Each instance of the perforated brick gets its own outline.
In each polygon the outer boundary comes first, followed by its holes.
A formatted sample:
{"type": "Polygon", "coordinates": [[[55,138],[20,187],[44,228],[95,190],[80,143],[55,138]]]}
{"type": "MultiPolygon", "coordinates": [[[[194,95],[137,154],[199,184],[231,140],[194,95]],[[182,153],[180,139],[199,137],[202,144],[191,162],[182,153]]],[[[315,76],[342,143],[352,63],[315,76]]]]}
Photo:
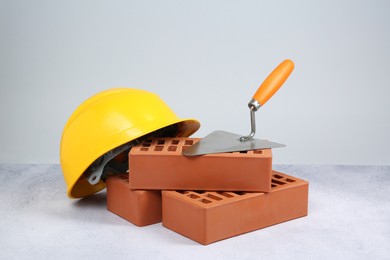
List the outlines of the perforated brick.
{"type": "Polygon", "coordinates": [[[129,183],[128,174],[124,174],[120,175],[116,175],[108,177],[106,182],[107,186],[107,209],[112,212],[138,226],[144,226],[154,224],[160,222],[162,217],[161,192],[157,191],[131,190],[129,187],[129,183]]]}
{"type": "Polygon", "coordinates": [[[308,182],[279,172],[274,171],[272,179],[272,190],[268,193],[228,192],[181,191],[163,191],[163,225],[168,228],[197,242],[205,245],[220,240],[248,232],[307,215],[308,201],[308,182]]]}
{"type": "Polygon", "coordinates": [[[131,149],[129,156],[130,184],[131,189],[155,190],[193,190],[258,191],[269,192],[271,188],[272,158],[271,149],[240,152],[212,154],[190,157],[186,157],[181,154],[182,150],[196,143],[200,139],[188,138],[161,138],[159,139],[147,140],[131,149]]]}

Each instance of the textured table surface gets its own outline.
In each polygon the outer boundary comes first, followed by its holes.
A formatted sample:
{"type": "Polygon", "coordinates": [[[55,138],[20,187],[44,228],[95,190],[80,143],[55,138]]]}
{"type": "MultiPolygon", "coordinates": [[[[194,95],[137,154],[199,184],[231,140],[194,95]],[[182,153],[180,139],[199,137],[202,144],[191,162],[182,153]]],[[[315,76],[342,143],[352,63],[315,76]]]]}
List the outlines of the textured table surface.
{"type": "Polygon", "coordinates": [[[94,259],[250,259],[390,259],[390,166],[305,166],[275,165],[274,169],[309,181],[309,212],[308,216],[204,246],[163,227],[161,223],[141,228],[133,225],[106,210],[106,191],[80,200],[67,199],[65,192],[66,188],[59,165],[22,165],[0,164],[0,211],[1,215],[0,228],[0,259],[79,259],[83,258],[94,259]]]}

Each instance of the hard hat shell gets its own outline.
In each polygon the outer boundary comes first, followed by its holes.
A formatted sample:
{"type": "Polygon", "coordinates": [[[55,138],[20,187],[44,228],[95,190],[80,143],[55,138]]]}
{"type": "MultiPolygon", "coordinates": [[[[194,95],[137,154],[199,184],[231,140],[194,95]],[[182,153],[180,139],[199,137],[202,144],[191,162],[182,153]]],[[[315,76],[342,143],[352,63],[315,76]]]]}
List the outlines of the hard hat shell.
{"type": "Polygon", "coordinates": [[[60,148],[60,161],[64,177],[67,187],[67,193],[70,198],[80,198],[94,193],[99,191],[105,187],[105,183],[101,181],[95,185],[91,185],[83,175],[83,174],[93,162],[106,153],[120,146],[150,133],[171,125],[178,125],[178,130],[174,136],[188,137],[199,129],[200,124],[197,120],[191,119],[180,119],[176,115],[160,97],[150,92],[138,89],[124,88],[108,89],[91,97],[81,104],[73,113],[68,120],[63,130],[60,148]]]}

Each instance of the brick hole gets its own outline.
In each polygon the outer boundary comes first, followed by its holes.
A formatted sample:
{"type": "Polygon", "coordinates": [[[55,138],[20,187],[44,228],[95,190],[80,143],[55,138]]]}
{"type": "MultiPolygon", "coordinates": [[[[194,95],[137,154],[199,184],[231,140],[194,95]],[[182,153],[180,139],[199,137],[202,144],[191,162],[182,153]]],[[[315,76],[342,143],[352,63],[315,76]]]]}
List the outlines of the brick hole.
{"type": "Polygon", "coordinates": [[[295,182],[295,180],[293,179],[286,178],[286,181],[292,183],[290,182],[295,182]]]}
{"type": "Polygon", "coordinates": [[[190,192],[188,191],[180,190],[175,192],[177,192],[178,193],[183,194],[187,194],[190,192]]]}
{"type": "Polygon", "coordinates": [[[201,197],[195,194],[189,194],[186,196],[193,199],[197,199],[201,197]]]}
{"type": "Polygon", "coordinates": [[[179,144],[179,140],[172,140],[171,143],[173,145],[178,145],[179,144]]]}
{"type": "Polygon", "coordinates": [[[239,151],[239,153],[247,154],[249,152],[245,150],[246,151],[239,151]]]}
{"type": "Polygon", "coordinates": [[[183,151],[191,147],[192,146],[182,146],[182,151],[183,151]]]}
{"type": "Polygon", "coordinates": [[[165,140],[157,140],[157,144],[160,145],[161,145],[165,144],[165,140]]]}
{"type": "Polygon", "coordinates": [[[271,184],[271,188],[274,188],[278,186],[275,184],[271,184]]]}
{"type": "Polygon", "coordinates": [[[278,180],[272,179],[272,183],[280,185],[284,185],[286,183],[278,180]]]}
{"type": "Polygon", "coordinates": [[[155,146],[154,151],[162,151],[164,146],[155,146]]]}
{"type": "Polygon", "coordinates": [[[256,154],[262,154],[262,150],[254,150],[253,153],[256,154]]]}
{"type": "Polygon", "coordinates": [[[274,173],[273,177],[278,179],[282,179],[284,177],[276,174],[275,175],[274,173]]]}
{"type": "Polygon", "coordinates": [[[214,200],[219,201],[223,199],[219,197],[212,194],[208,194],[206,195],[209,199],[210,198],[214,200]]]}
{"type": "Polygon", "coordinates": [[[216,192],[219,194],[227,198],[230,198],[234,196],[226,192],[216,192]]]}
{"type": "Polygon", "coordinates": [[[169,146],[168,149],[168,151],[175,152],[177,150],[177,146],[169,146]]]}
{"type": "Polygon", "coordinates": [[[144,147],[150,147],[151,144],[149,143],[142,143],[141,146],[144,147]]]}
{"type": "Polygon", "coordinates": [[[233,192],[236,194],[242,196],[240,195],[245,195],[247,193],[245,192],[233,192]]]}
{"type": "Polygon", "coordinates": [[[205,193],[205,191],[193,191],[196,193],[201,194],[205,193]]]}
{"type": "Polygon", "coordinates": [[[148,151],[150,149],[146,147],[142,147],[141,146],[140,151],[148,151]]]}
{"type": "Polygon", "coordinates": [[[193,145],[193,142],[195,141],[191,140],[185,140],[184,143],[184,145],[193,145]]]}
{"type": "Polygon", "coordinates": [[[199,201],[205,204],[208,204],[212,202],[212,201],[205,199],[200,199],[199,201]]]}

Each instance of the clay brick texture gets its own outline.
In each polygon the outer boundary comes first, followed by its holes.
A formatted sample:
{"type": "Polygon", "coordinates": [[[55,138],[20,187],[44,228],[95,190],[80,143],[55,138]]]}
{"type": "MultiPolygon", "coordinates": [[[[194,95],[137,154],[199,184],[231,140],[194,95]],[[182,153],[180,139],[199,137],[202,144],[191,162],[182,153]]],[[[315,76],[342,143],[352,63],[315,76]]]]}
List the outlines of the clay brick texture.
{"type": "Polygon", "coordinates": [[[181,154],[182,150],[192,145],[200,139],[193,138],[161,138],[159,139],[147,140],[132,148],[129,154],[130,189],[153,190],[205,190],[212,191],[216,190],[221,191],[248,191],[267,192],[271,191],[272,159],[271,149],[228,153],[210,154],[201,156],[187,157],[181,154]]]}
{"type": "Polygon", "coordinates": [[[128,174],[109,176],[106,181],[107,187],[107,209],[137,226],[145,226],[161,222],[162,216],[162,200],[160,191],[153,191],[131,190],[129,187],[129,183],[128,174]]]}
{"type": "Polygon", "coordinates": [[[272,176],[272,192],[266,193],[232,192],[176,191],[163,191],[163,225],[168,228],[197,242],[206,245],[227,238],[283,222],[301,217],[306,216],[308,211],[308,182],[279,172],[273,171],[272,176]]]}

